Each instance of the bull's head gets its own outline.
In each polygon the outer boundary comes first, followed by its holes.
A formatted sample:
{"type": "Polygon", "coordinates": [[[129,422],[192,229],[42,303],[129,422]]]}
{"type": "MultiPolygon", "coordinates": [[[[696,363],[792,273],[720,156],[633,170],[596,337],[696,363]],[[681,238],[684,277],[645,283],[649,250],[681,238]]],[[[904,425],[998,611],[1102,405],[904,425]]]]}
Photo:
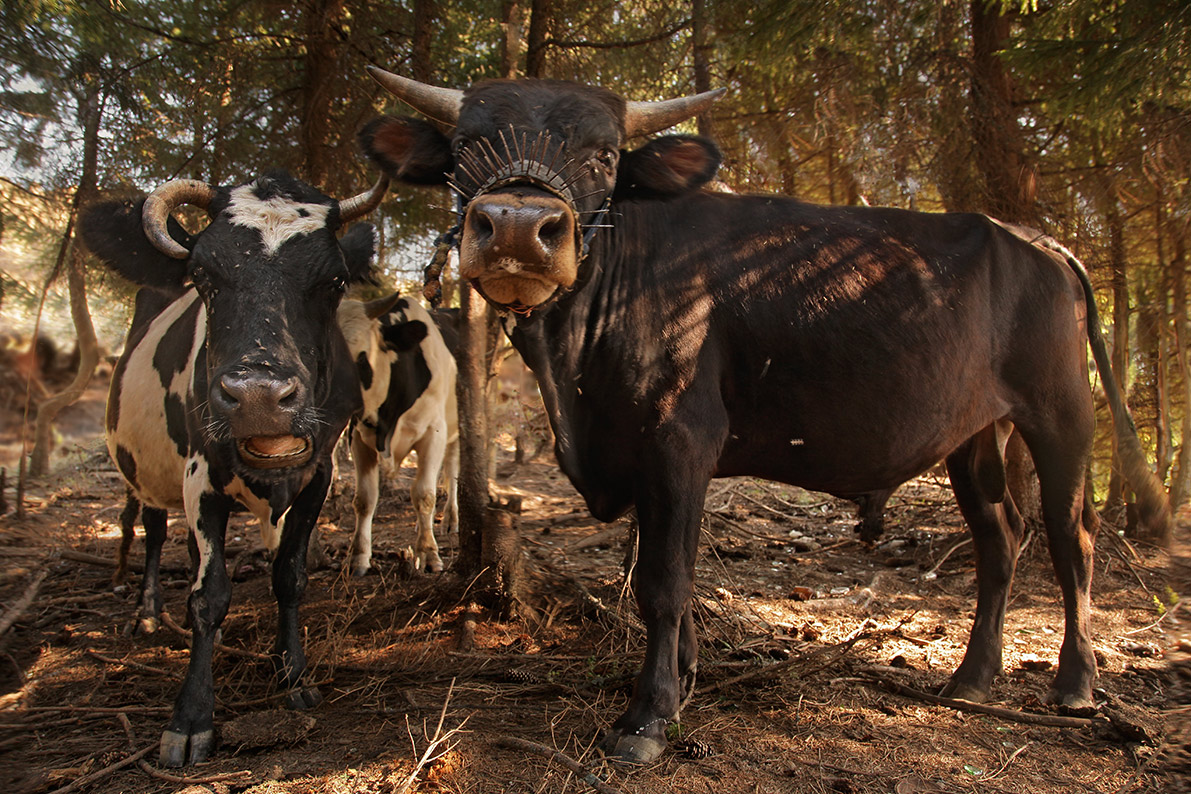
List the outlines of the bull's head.
{"type": "Polygon", "coordinates": [[[581,263],[594,230],[608,223],[606,215],[612,196],[640,192],[659,196],[699,186],[711,178],[719,164],[719,152],[706,140],[683,136],[666,137],[628,154],[620,149],[627,139],[656,132],[704,111],[723,91],[658,102],[629,102],[605,89],[551,80],[494,80],[460,91],[432,87],[371,67],[372,75],[388,90],[440,124],[454,129],[450,141],[429,124],[408,118],[386,117],[372,121],[359,135],[366,153],[393,177],[418,184],[448,182],[460,196],[461,232],[459,243],[461,276],[476,286],[487,299],[498,306],[524,312],[547,303],[579,280],[581,263]]]}
{"type": "MultiPolygon", "coordinates": [[[[194,396],[206,405],[199,431],[207,447],[228,459],[233,468],[254,479],[283,478],[326,451],[360,397],[344,394],[345,416],[329,416],[328,395],[337,385],[332,364],[346,353],[334,316],[346,286],[369,278],[376,239],[371,225],[359,224],[338,240],[335,234],[341,225],[371,211],[382,198],[389,180],[383,176],[370,191],[340,202],[279,171],[235,187],[217,187],[191,180],[176,180],[159,187],[142,203],[91,208],[83,230],[88,247],[117,270],[141,285],[180,291],[193,285],[206,310],[206,394],[194,396]],[[184,203],[205,208],[211,223],[193,239],[185,239],[169,214],[184,203]]],[[[163,360],[162,366],[181,370],[182,362],[163,360]]],[[[172,351],[171,356],[185,356],[189,351],[172,351]]]]}

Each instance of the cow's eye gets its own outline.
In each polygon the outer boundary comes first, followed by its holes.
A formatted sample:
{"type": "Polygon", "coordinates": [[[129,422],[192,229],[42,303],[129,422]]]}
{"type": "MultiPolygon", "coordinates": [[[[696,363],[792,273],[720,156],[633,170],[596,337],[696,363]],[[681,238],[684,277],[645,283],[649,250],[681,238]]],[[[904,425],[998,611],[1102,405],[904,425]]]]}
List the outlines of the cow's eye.
{"type": "Polygon", "coordinates": [[[606,147],[598,151],[595,156],[598,162],[606,168],[610,170],[615,166],[617,154],[616,150],[611,148],[606,147]]]}

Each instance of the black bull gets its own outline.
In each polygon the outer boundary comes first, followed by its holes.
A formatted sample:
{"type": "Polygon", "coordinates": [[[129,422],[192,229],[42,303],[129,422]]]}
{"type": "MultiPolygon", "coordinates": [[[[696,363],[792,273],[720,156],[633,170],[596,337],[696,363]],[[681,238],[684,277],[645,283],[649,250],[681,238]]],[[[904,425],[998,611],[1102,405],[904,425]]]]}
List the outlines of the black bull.
{"type": "MultiPolygon", "coordinates": [[[[715,94],[659,103],[628,103],[602,89],[548,81],[492,81],[458,92],[429,87],[374,69],[372,74],[390,91],[453,130],[452,140],[414,119],[378,118],[360,134],[366,150],[391,176],[421,183],[448,179],[461,195],[460,272],[493,303],[511,312],[510,336],[538,379],[553,427],[558,461],[598,519],[611,520],[636,506],[640,535],[633,587],[649,635],[644,662],[627,709],[613,724],[604,748],[620,759],[648,762],[665,748],[665,727],[694,690],[697,655],[691,597],[704,494],[712,477],[752,475],[850,497],[893,488],[944,457],[958,504],[973,533],[978,563],[976,616],[965,657],[943,692],[982,701],[1001,666],[1003,622],[1023,526],[1005,483],[1003,444],[1013,426],[1022,434],[1038,471],[1050,552],[1064,599],[1066,628],[1050,700],[1073,706],[1091,705],[1096,668],[1089,628],[1089,595],[1096,516],[1084,511],[1083,489],[1094,424],[1085,348],[1098,323],[1086,272],[1060,247],[976,214],[926,214],[883,208],[815,206],[782,196],[713,194],[699,189],[716,171],[719,154],[699,137],[663,136],[630,153],[621,149],[628,137],[657,131],[708,107],[715,94]]],[[[1155,525],[1171,520],[1158,487],[1146,517],[1155,525]]],[[[1139,449],[1120,405],[1118,438],[1139,449]]],[[[1101,378],[1112,393],[1112,373],[1102,365],[1101,378]]]]}

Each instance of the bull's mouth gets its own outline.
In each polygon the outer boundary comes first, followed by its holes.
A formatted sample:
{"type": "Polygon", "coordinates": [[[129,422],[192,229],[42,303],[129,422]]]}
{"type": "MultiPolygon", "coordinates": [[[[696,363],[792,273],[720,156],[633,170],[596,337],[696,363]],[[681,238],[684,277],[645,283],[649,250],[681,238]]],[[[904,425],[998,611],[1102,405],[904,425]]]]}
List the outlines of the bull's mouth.
{"type": "Polygon", "coordinates": [[[482,275],[476,280],[484,296],[491,302],[516,311],[527,311],[548,303],[555,297],[563,285],[555,281],[524,274],[515,274],[496,273],[482,275]]]}
{"type": "Polygon", "coordinates": [[[237,440],[237,448],[241,461],[250,467],[258,469],[275,469],[301,466],[309,461],[313,453],[313,445],[310,439],[297,437],[290,435],[253,437],[237,440]]]}

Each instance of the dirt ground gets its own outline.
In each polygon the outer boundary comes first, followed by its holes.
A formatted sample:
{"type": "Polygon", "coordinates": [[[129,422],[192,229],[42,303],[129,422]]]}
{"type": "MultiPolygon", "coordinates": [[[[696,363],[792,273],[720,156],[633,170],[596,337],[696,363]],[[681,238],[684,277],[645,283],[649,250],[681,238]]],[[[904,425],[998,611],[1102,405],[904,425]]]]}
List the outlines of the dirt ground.
{"type": "MultiPolygon", "coordinates": [[[[377,521],[375,575],[353,580],[341,570],[352,527],[350,473],[345,471],[319,525],[336,567],[312,573],[303,609],[310,673],[326,700],[309,713],[278,711],[267,661],[276,619],[255,526],[238,516],[228,531],[234,597],[214,666],[221,745],[209,763],[167,773],[155,768],[156,746],[187,662],[187,639],[167,627],[151,636],[126,636],[138,580],[112,587],[123,487],[98,438],[102,384],[66,419],[55,477],[31,490],[26,518],[0,517],[0,626],[16,620],[0,637],[0,785],[7,794],[43,792],[480,792],[585,792],[595,784],[620,792],[814,792],[924,794],[935,792],[1191,792],[1191,610],[1191,543],[1185,519],[1172,553],[1127,543],[1107,524],[1098,542],[1092,619],[1105,709],[1092,721],[1061,728],[932,704],[912,693],[938,691],[963,654],[975,603],[972,549],[942,478],[926,476],[900,489],[889,506],[885,536],[872,548],[855,541],[853,505],[769,482],[717,480],[708,496],[696,595],[701,638],[699,691],[673,732],[672,750],[649,768],[628,769],[604,763],[595,748],[601,731],[624,707],[645,643],[623,575],[632,522],[596,523],[552,461],[500,465],[495,487],[500,496],[521,496],[520,532],[527,557],[548,583],[535,621],[505,621],[469,610],[468,583],[450,574],[402,577],[401,549],[412,541],[408,467],[384,492],[377,521]],[[583,767],[579,775],[541,750],[555,750],[583,767]],[[32,587],[37,593],[28,609],[15,608],[32,587]]],[[[1006,629],[1005,673],[996,682],[993,704],[1019,714],[1057,716],[1041,704],[1063,635],[1061,607],[1042,536],[1034,536],[1022,556],[1006,629]]],[[[185,531],[173,516],[164,561],[168,613],[181,619],[187,593],[185,531]]],[[[0,444],[7,444],[11,505],[14,426],[0,417],[0,444]]],[[[449,565],[457,540],[441,537],[449,565]]]]}

